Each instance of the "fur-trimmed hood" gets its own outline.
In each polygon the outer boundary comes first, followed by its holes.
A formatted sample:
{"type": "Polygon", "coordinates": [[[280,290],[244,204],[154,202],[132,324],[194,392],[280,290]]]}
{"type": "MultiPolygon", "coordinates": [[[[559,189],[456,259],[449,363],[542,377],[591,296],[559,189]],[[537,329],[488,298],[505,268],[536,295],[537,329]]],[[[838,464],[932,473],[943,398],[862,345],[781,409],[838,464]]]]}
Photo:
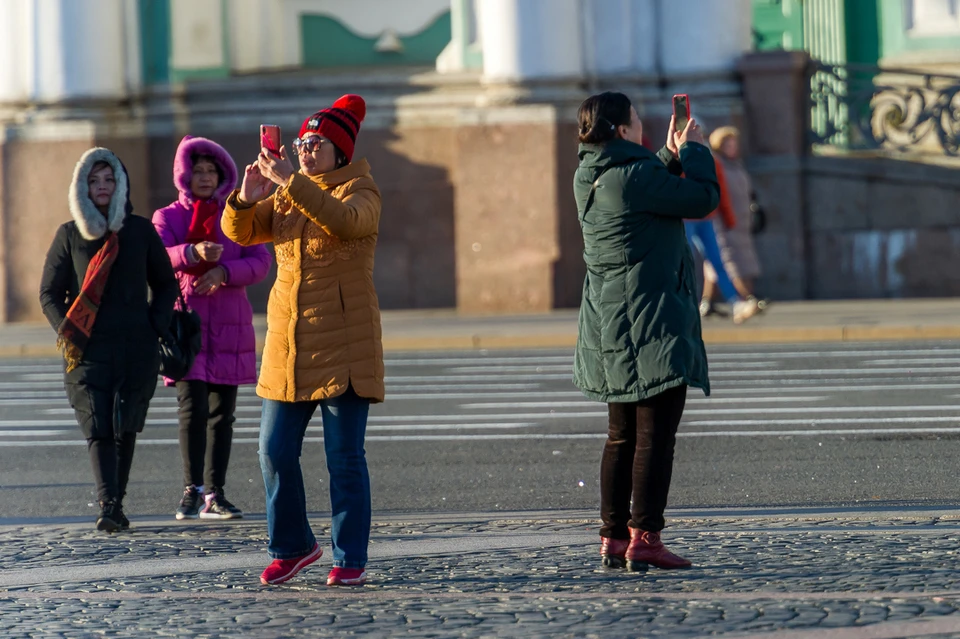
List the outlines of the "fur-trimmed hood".
{"type": "Polygon", "coordinates": [[[174,183],[179,192],[179,202],[188,208],[192,208],[195,199],[192,194],[190,186],[193,168],[193,157],[197,155],[210,155],[223,173],[223,178],[214,193],[214,198],[222,204],[236,187],[238,178],[238,173],[236,165],[229,153],[220,145],[206,138],[187,136],[183,138],[178,147],[174,161],[173,176],[174,183]]]}
{"type": "Polygon", "coordinates": [[[125,167],[114,153],[104,147],[94,147],[83,154],[76,165],[69,191],[69,207],[72,216],[82,237],[88,240],[101,239],[109,231],[116,232],[120,230],[125,216],[132,211],[129,195],[129,179],[125,167]],[[92,167],[99,161],[106,162],[113,170],[116,183],[116,189],[110,202],[108,214],[105,219],[90,198],[88,182],[92,167]]]}

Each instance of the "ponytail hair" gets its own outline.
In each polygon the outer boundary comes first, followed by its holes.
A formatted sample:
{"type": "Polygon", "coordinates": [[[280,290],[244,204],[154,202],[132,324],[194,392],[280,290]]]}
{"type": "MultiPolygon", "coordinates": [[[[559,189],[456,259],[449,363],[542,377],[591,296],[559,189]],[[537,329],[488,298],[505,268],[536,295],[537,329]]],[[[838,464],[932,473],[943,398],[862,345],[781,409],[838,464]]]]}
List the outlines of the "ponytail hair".
{"type": "Polygon", "coordinates": [[[580,106],[578,110],[578,138],[580,143],[591,144],[604,144],[617,137],[617,127],[630,125],[632,103],[626,95],[616,92],[604,92],[587,98],[580,106]]]}

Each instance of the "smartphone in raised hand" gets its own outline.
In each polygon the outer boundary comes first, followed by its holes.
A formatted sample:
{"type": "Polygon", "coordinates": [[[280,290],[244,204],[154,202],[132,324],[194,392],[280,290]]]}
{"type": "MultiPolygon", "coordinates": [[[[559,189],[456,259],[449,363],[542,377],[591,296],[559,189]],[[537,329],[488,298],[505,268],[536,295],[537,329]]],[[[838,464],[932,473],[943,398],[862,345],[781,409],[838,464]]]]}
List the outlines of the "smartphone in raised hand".
{"type": "Polygon", "coordinates": [[[689,98],[687,94],[677,94],[673,96],[673,111],[676,131],[681,132],[685,129],[690,119],[690,109],[689,98]]]}
{"type": "Polygon", "coordinates": [[[280,127],[276,125],[264,125],[260,125],[260,147],[265,148],[279,158],[280,153],[281,137],[280,127]]]}

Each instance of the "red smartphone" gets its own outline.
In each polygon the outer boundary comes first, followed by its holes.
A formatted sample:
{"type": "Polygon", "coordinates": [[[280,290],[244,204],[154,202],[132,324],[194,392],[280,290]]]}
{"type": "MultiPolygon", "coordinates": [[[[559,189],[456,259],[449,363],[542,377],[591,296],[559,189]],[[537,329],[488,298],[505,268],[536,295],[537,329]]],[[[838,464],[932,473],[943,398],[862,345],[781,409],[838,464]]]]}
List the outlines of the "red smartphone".
{"type": "Polygon", "coordinates": [[[260,146],[267,148],[270,152],[279,157],[281,142],[281,136],[280,127],[276,125],[260,125],[260,146]]]}
{"type": "Polygon", "coordinates": [[[680,133],[685,129],[690,119],[690,109],[689,98],[687,94],[677,94],[672,97],[673,103],[673,112],[675,120],[675,130],[680,133]]]}

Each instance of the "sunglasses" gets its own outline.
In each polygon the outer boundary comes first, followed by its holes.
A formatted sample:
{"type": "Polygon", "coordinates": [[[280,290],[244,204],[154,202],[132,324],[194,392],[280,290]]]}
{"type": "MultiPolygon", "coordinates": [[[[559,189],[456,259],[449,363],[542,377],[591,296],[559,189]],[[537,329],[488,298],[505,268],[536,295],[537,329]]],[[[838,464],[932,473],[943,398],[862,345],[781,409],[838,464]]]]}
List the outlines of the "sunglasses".
{"type": "Polygon", "coordinates": [[[330,140],[316,136],[312,136],[306,139],[297,138],[293,141],[293,145],[298,153],[306,152],[309,153],[313,153],[321,149],[324,144],[333,144],[330,140]]]}

